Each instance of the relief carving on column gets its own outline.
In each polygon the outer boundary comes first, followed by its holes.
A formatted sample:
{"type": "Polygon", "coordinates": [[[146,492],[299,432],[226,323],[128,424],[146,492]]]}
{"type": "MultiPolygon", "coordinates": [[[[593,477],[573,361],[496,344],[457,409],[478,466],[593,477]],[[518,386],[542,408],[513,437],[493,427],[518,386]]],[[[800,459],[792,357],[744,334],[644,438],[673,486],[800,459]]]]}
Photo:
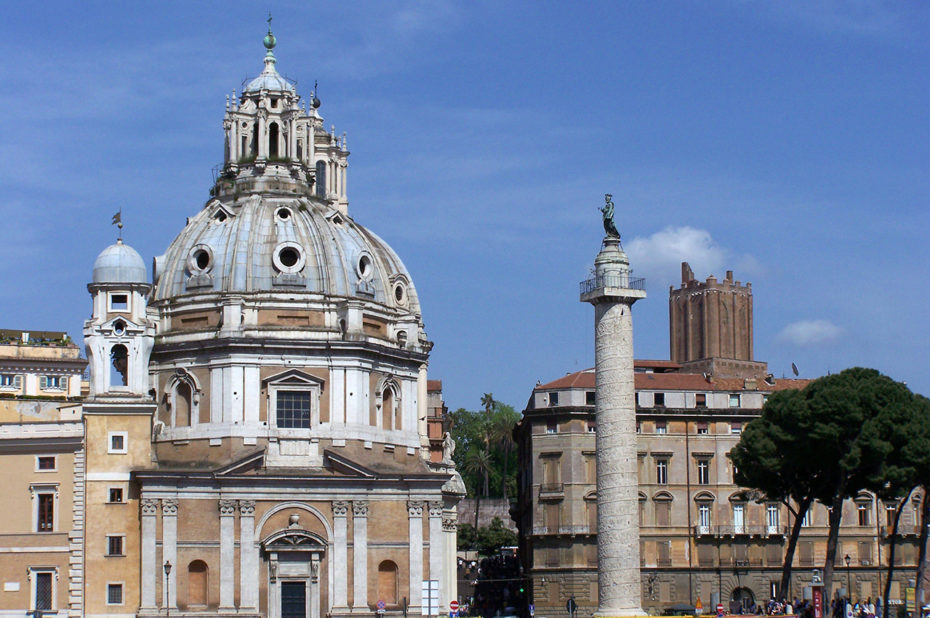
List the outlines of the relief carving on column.
{"type": "Polygon", "coordinates": [[[174,499],[162,499],[162,511],[163,515],[168,516],[177,516],[178,508],[178,500],[174,499]]]}
{"type": "Polygon", "coordinates": [[[412,518],[417,517],[422,517],[423,513],[424,503],[421,501],[408,501],[407,505],[408,509],[408,517],[412,518]]]}
{"type": "Polygon", "coordinates": [[[254,516],[256,502],[253,500],[240,500],[238,503],[239,507],[240,515],[245,516],[254,516]]]}
{"type": "Polygon", "coordinates": [[[218,505],[219,511],[221,516],[234,516],[237,504],[237,501],[233,500],[222,499],[218,501],[218,505]]]}
{"type": "Polygon", "coordinates": [[[333,501],[332,505],[333,511],[333,515],[336,517],[346,517],[348,512],[349,504],[347,501],[333,501]]]}
{"type": "Polygon", "coordinates": [[[356,517],[367,517],[369,509],[368,501],[353,501],[353,515],[356,517]]]}
{"type": "Polygon", "coordinates": [[[457,532],[457,523],[455,517],[443,517],[442,522],[442,527],[443,531],[448,532],[457,532]]]}
{"type": "Polygon", "coordinates": [[[429,517],[441,517],[443,513],[443,503],[440,501],[428,501],[428,507],[429,517]]]}
{"type": "Polygon", "coordinates": [[[158,506],[158,501],[159,500],[155,499],[146,498],[141,500],[141,514],[144,516],[153,516],[157,514],[158,506]]]}

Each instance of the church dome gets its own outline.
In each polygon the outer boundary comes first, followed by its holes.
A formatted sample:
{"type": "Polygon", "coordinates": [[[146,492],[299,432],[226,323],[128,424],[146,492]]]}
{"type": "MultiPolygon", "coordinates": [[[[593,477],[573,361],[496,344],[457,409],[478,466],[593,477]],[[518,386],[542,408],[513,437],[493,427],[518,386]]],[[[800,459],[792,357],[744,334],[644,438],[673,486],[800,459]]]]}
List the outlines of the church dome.
{"type": "Polygon", "coordinates": [[[188,224],[157,262],[155,301],[164,300],[188,294],[219,293],[314,293],[328,297],[354,297],[379,303],[403,313],[420,314],[418,300],[408,271],[396,253],[380,238],[326,202],[308,197],[282,197],[254,194],[231,204],[213,198],[188,224]]]}
{"type": "Polygon", "coordinates": [[[144,262],[140,255],[131,247],[118,240],[115,244],[111,245],[102,251],[95,260],[93,271],[93,283],[148,283],[147,270],[144,262]]]}

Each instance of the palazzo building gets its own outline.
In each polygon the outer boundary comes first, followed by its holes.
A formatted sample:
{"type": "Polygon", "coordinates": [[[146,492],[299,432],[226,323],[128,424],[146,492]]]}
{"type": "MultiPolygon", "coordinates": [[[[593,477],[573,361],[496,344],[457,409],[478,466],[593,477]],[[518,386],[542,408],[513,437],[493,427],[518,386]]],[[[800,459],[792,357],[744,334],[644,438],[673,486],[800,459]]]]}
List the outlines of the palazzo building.
{"type": "MultiPolygon", "coordinates": [[[[638,452],[640,559],[643,608],[653,614],[695,605],[700,598],[706,613],[720,601],[733,613],[770,599],[777,591],[792,516],[783,504],[752,501],[733,482],[733,467],[726,455],[738,441],[743,427],[759,415],[767,396],[777,390],[803,388],[808,380],[773,378],[764,363],[752,360],[751,289],[728,275],[722,283],[710,277],[705,284],[694,280],[689,265],[683,264],[682,288],[670,290],[671,348],[675,360],[639,360],[634,362],[638,452]],[[702,357],[702,350],[724,350],[728,356],[702,357]]],[[[589,368],[535,387],[514,433],[519,449],[518,502],[513,514],[519,528],[520,554],[537,616],[566,615],[566,600],[574,597],[582,613],[597,609],[597,546],[595,372],[589,368]]],[[[894,507],[865,492],[845,504],[833,583],[835,591],[850,585],[853,600],[881,595],[894,507]]],[[[795,557],[790,596],[802,598],[815,570],[824,567],[829,516],[825,506],[815,504],[804,523],[795,557]]],[[[919,499],[905,507],[895,558],[897,567],[890,598],[903,601],[907,579],[914,579],[917,556],[919,499]]]]}
{"type": "MultiPolygon", "coordinates": [[[[54,418],[59,434],[61,480],[29,487],[35,496],[54,492],[56,518],[50,528],[22,526],[59,548],[62,560],[46,560],[29,572],[32,581],[53,570],[57,581],[71,581],[70,594],[54,593],[49,604],[21,585],[16,596],[0,595],[0,611],[42,609],[75,616],[266,616],[277,618],[372,615],[380,607],[389,615],[414,614],[456,598],[455,560],[456,506],[465,488],[443,449],[441,383],[426,379],[430,348],[415,286],[402,261],[384,241],[350,217],[346,178],[348,152],[344,138],[324,129],[318,98],[301,99],[294,84],[276,71],[275,38],[268,29],[263,71],[226,104],[224,165],[209,198],[155,263],[150,280],[143,258],[121,239],[99,253],[89,286],[93,311],[83,330],[89,368],[89,392],[69,426],[54,418]],[[80,491],[72,520],[57,515],[71,512],[70,493],[80,491]]],[[[5,583],[24,579],[4,570],[5,583]]]]}

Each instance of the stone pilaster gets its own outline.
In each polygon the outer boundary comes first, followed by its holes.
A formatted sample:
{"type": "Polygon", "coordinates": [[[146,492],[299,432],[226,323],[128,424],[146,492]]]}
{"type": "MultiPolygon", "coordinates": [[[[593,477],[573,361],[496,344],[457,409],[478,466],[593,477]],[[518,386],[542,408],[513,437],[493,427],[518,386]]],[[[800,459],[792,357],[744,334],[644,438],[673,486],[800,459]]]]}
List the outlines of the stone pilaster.
{"type": "Polygon", "coordinates": [[[259,573],[258,552],[254,542],[254,534],[255,500],[240,500],[238,504],[240,517],[240,608],[249,611],[256,611],[258,603],[258,591],[259,573]]]}
{"type": "Polygon", "coordinates": [[[422,519],[424,505],[423,501],[408,501],[409,575],[409,585],[410,597],[408,613],[419,614],[422,602],[423,560],[423,523],[422,519]]]}
{"type": "Polygon", "coordinates": [[[429,501],[428,505],[429,537],[429,579],[439,581],[439,608],[445,607],[448,601],[443,590],[443,561],[444,548],[442,528],[443,505],[441,501],[429,501]]]}
{"type": "Polygon", "coordinates": [[[353,512],[353,612],[366,613],[370,612],[368,601],[367,539],[368,501],[353,501],[353,512]]]}
{"type": "Polygon", "coordinates": [[[156,560],[156,545],[158,500],[154,499],[144,498],[140,501],[141,515],[141,597],[140,601],[141,609],[156,609],[156,600],[157,576],[159,570],[156,560]]]}
{"type": "Polygon", "coordinates": [[[235,570],[234,548],[235,540],[235,513],[237,504],[235,500],[220,499],[218,503],[220,518],[220,588],[219,608],[224,609],[234,609],[235,570]]]}
{"type": "Polygon", "coordinates": [[[179,568],[177,562],[177,523],[178,503],[177,499],[162,499],[162,534],[163,562],[170,562],[173,567],[169,575],[163,579],[163,592],[164,606],[175,609],[177,596],[177,575],[179,568]]]}
{"type": "Polygon", "coordinates": [[[442,525],[445,551],[444,556],[444,568],[440,591],[441,598],[451,601],[458,598],[457,589],[457,516],[456,511],[453,507],[442,520],[442,525]]]}
{"type": "Polygon", "coordinates": [[[339,610],[348,611],[348,571],[347,532],[347,517],[349,505],[348,501],[333,501],[333,512],[334,544],[333,555],[334,593],[333,610],[339,610]]]}

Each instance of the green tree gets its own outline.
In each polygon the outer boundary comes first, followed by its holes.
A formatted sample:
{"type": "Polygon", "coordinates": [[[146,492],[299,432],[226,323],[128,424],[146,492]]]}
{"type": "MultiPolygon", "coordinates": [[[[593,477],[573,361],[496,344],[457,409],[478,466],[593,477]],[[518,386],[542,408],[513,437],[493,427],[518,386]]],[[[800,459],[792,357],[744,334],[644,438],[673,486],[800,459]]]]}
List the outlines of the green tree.
{"type": "Polygon", "coordinates": [[[508,485],[512,480],[508,470],[514,445],[513,436],[513,429],[520,419],[520,415],[511,406],[495,402],[495,409],[491,418],[489,429],[489,434],[492,443],[501,450],[502,471],[501,478],[501,494],[504,499],[508,500],[508,485]]]}
{"type": "MultiPolygon", "coordinates": [[[[472,448],[469,452],[465,460],[463,468],[467,473],[474,476],[487,478],[487,474],[491,466],[491,459],[489,454],[486,450],[478,448],[472,448]]],[[[475,522],[474,527],[478,530],[478,525],[481,496],[482,494],[476,491],[475,494],[476,501],[475,514],[475,522]]],[[[487,485],[484,486],[484,496],[487,497],[487,485]]]]}
{"type": "Polygon", "coordinates": [[[503,521],[498,517],[494,517],[490,525],[479,529],[477,535],[477,544],[479,553],[488,556],[496,554],[503,547],[515,546],[517,543],[517,537],[515,533],[503,526],[503,521]]]}
{"type": "Polygon", "coordinates": [[[745,493],[757,502],[766,501],[779,502],[785,505],[794,516],[784,559],[778,597],[787,598],[793,560],[804,517],[820,491],[816,484],[819,477],[811,475],[805,456],[813,446],[803,428],[810,424],[809,411],[803,393],[797,389],[773,393],[764,405],[761,415],[747,425],[738,442],[727,455],[735,466],[734,483],[755,491],[745,493]]]}

